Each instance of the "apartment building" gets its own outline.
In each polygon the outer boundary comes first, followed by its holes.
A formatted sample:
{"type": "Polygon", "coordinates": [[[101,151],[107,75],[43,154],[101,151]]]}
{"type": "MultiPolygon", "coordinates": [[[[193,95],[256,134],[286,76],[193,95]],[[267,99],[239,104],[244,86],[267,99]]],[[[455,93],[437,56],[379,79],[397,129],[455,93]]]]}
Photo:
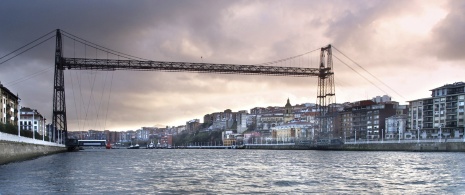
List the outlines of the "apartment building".
{"type": "Polygon", "coordinates": [[[372,100],[365,100],[361,101],[352,103],[345,108],[340,114],[341,125],[340,127],[342,131],[343,135],[347,141],[362,140],[381,140],[385,135],[386,124],[385,122],[386,118],[396,115],[399,105],[397,102],[390,101],[388,102],[376,102],[372,100]]]}
{"type": "Polygon", "coordinates": [[[421,139],[434,139],[442,137],[443,138],[463,138],[464,128],[464,121],[465,117],[464,113],[465,99],[465,82],[457,82],[452,84],[448,84],[431,90],[431,97],[409,101],[410,110],[407,125],[409,130],[415,134],[419,134],[421,139]]]}
{"type": "Polygon", "coordinates": [[[17,125],[18,123],[18,109],[19,99],[17,95],[15,95],[9,90],[0,83],[0,123],[6,124],[7,123],[17,125]]]}
{"type": "Polygon", "coordinates": [[[27,130],[37,132],[42,135],[43,134],[47,132],[46,129],[46,120],[41,113],[36,110],[37,109],[33,109],[26,107],[22,107],[20,110],[20,129],[23,130],[27,130]]]}

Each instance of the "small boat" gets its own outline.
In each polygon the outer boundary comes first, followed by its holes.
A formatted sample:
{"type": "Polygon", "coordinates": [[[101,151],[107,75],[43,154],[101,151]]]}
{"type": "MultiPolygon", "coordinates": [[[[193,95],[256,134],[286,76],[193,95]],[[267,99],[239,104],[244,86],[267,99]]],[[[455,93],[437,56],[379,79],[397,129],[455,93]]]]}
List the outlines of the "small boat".
{"type": "Polygon", "coordinates": [[[140,148],[139,144],[133,145],[132,144],[127,148],[130,149],[139,149],[140,148]]]}
{"type": "Polygon", "coordinates": [[[155,146],[153,142],[153,140],[147,147],[148,149],[152,149],[156,147],[155,146]]]}
{"type": "Polygon", "coordinates": [[[106,149],[111,149],[112,147],[109,141],[106,145],[106,149]]]}

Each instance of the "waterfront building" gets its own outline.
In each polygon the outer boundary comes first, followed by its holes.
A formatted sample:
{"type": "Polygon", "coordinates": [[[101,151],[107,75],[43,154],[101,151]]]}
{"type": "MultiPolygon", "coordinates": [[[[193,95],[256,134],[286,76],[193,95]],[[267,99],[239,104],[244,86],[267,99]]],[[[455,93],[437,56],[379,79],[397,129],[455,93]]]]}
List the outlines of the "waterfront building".
{"type": "Polygon", "coordinates": [[[19,124],[18,123],[18,110],[19,100],[18,96],[13,94],[10,90],[5,87],[0,83],[0,123],[7,124],[7,123],[15,125],[19,124]]]}
{"type": "MultiPolygon", "coordinates": [[[[272,128],[272,138],[279,140],[287,141],[287,142],[296,140],[297,139],[307,139],[308,132],[312,129],[313,124],[312,123],[304,122],[293,122],[291,123],[286,123],[272,128]]],[[[310,134],[310,138],[314,136],[310,134]]]]}
{"type": "Polygon", "coordinates": [[[247,111],[243,110],[237,112],[233,112],[229,109],[227,109],[223,112],[217,112],[209,114],[204,115],[204,123],[203,128],[205,128],[211,131],[222,130],[235,130],[239,133],[240,133],[244,132],[247,128],[247,118],[248,114],[247,111]]]}
{"type": "Polygon", "coordinates": [[[448,84],[431,90],[431,97],[409,101],[409,106],[410,110],[407,125],[409,130],[415,134],[419,134],[421,139],[455,138],[463,138],[464,130],[464,123],[465,117],[464,113],[465,99],[465,82],[457,82],[452,84],[448,84]]]}
{"type": "Polygon", "coordinates": [[[385,129],[382,129],[382,133],[383,139],[387,140],[402,139],[413,139],[417,138],[417,135],[413,133],[409,130],[407,130],[407,123],[408,115],[403,114],[397,115],[396,113],[396,115],[386,118],[385,123],[385,129]]]}
{"type": "Polygon", "coordinates": [[[30,131],[37,132],[42,135],[47,133],[46,132],[46,120],[36,109],[32,109],[27,107],[22,107],[20,110],[20,129],[22,130],[26,130],[30,131]]]}
{"type": "Polygon", "coordinates": [[[386,118],[396,115],[397,110],[400,108],[407,108],[404,106],[399,106],[398,102],[391,101],[385,102],[381,101],[377,103],[372,100],[364,100],[348,104],[347,104],[343,111],[339,113],[340,119],[340,129],[342,130],[341,135],[345,137],[346,141],[365,140],[381,140],[383,135],[385,135],[383,130],[386,129],[386,118]]]}
{"type": "Polygon", "coordinates": [[[187,121],[186,124],[186,130],[188,133],[192,133],[198,130],[199,130],[201,123],[200,125],[200,120],[198,119],[192,119],[194,120],[187,121]]]}
{"type": "Polygon", "coordinates": [[[236,124],[237,133],[241,134],[245,131],[247,130],[247,118],[248,114],[246,110],[241,110],[236,113],[236,124]]]}

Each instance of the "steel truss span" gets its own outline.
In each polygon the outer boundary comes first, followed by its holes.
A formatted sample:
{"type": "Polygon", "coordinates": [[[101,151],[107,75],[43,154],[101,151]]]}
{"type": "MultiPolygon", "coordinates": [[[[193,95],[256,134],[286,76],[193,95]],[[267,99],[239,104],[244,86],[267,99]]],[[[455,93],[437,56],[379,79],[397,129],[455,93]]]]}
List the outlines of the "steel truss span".
{"type": "Polygon", "coordinates": [[[248,65],[222,64],[201,63],[179,62],[155,61],[124,60],[104,59],[67,58],[63,58],[63,68],[69,69],[88,70],[100,70],[104,71],[121,70],[150,71],[182,72],[214,73],[227,74],[263,75],[274,76],[283,76],[306,77],[318,76],[321,73],[319,68],[282,67],[274,66],[248,65]]]}
{"type": "Polygon", "coordinates": [[[52,127],[56,130],[63,133],[68,149],[74,149],[78,144],[77,140],[68,139],[67,134],[67,126],[64,79],[63,71],[66,69],[110,71],[119,70],[150,71],[183,72],[213,73],[226,74],[260,75],[279,76],[306,77],[318,77],[318,93],[317,97],[319,104],[320,115],[319,126],[319,132],[323,133],[332,131],[331,118],[330,114],[333,110],[332,105],[335,101],[334,78],[334,73],[332,63],[332,58],[331,45],[321,48],[320,63],[319,68],[282,67],[278,66],[248,65],[222,64],[201,63],[179,62],[152,61],[144,60],[125,60],[103,59],[71,58],[64,58],[63,55],[61,32],[57,28],[56,35],[55,68],[53,102],[53,118],[52,127]]]}

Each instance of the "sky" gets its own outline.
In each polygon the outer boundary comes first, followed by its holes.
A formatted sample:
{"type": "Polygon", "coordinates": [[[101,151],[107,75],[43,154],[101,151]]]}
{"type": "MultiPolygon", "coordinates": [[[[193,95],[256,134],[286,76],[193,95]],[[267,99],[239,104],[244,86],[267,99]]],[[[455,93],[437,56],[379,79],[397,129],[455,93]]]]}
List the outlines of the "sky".
{"type": "MultiPolygon", "coordinates": [[[[430,97],[431,89],[463,80],[465,56],[465,1],[376,0],[282,1],[221,1],[216,0],[188,1],[125,1],[113,0],[91,1],[49,0],[39,1],[5,0],[0,7],[0,58],[53,30],[59,29],[91,42],[119,52],[150,60],[238,64],[260,64],[302,54],[331,44],[333,48],[333,63],[335,75],[336,97],[338,103],[370,99],[375,96],[390,95],[393,100],[405,104],[411,100],[430,97]]],[[[317,78],[309,77],[302,78],[262,76],[162,72],[66,70],[65,77],[68,130],[108,129],[114,131],[134,130],[142,127],[183,125],[190,119],[202,119],[205,114],[231,109],[235,111],[268,106],[284,106],[288,97],[293,105],[297,103],[316,103],[317,78]]],[[[0,82],[12,92],[19,95],[22,106],[37,109],[50,123],[52,118],[53,73],[55,40],[53,38],[6,62],[7,57],[0,59],[0,82]]],[[[118,58],[69,39],[63,38],[64,57],[118,58]]],[[[274,65],[318,68],[319,50],[301,58],[274,65]]]]}

